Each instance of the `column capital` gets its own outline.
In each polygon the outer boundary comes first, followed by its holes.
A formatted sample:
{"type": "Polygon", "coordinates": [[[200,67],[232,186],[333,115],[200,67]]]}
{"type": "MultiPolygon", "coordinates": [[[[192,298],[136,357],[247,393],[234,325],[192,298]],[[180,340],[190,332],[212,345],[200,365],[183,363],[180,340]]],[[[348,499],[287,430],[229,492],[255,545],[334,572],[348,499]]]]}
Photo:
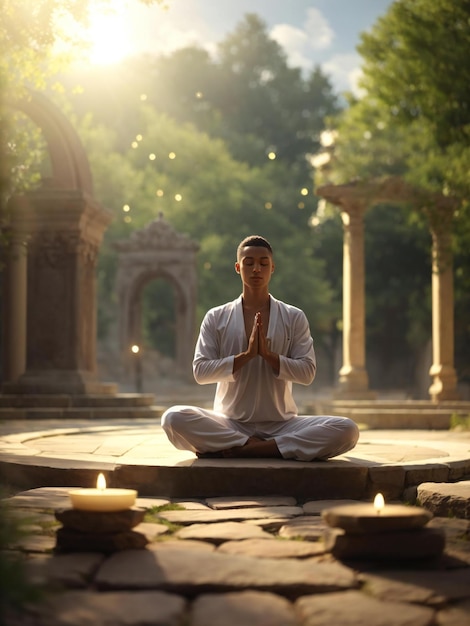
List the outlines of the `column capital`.
{"type": "Polygon", "coordinates": [[[78,239],[87,240],[99,246],[106,228],[113,219],[112,214],[86,193],[81,190],[55,189],[42,188],[23,195],[14,197],[11,204],[12,215],[11,220],[12,225],[15,230],[33,237],[37,232],[74,233],[78,239]]]}

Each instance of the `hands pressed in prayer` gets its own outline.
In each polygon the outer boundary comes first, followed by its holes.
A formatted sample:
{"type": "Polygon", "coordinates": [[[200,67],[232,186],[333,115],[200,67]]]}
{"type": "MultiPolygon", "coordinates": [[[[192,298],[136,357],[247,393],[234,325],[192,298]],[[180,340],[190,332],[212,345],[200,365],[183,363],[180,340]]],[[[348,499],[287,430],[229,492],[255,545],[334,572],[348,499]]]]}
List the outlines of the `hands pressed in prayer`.
{"type": "Polygon", "coordinates": [[[253,327],[249,343],[249,349],[256,349],[255,354],[260,356],[268,362],[273,369],[275,374],[279,374],[279,355],[271,351],[271,341],[266,336],[266,330],[263,321],[263,317],[261,312],[257,312],[254,319],[253,327]]]}

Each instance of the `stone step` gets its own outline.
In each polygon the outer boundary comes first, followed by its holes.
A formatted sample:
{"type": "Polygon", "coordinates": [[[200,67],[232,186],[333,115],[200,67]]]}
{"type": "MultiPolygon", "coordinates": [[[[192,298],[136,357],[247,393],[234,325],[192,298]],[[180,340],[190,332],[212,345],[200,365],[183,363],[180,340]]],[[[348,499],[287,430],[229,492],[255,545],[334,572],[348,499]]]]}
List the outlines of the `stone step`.
{"type": "Polygon", "coordinates": [[[153,405],[155,398],[153,394],[126,393],[113,394],[115,395],[101,394],[82,394],[78,395],[62,394],[0,394],[0,407],[10,408],[75,407],[132,407],[149,406],[153,405]]]}
{"type": "Polygon", "coordinates": [[[26,407],[0,407],[0,420],[46,420],[65,419],[69,420],[90,419],[126,419],[147,418],[156,419],[160,418],[166,407],[158,406],[89,406],[67,407],[42,407],[38,408],[26,407]]]}
{"type": "Polygon", "coordinates": [[[331,400],[315,402],[314,406],[322,407],[347,408],[365,409],[369,408],[390,409],[402,409],[437,410],[450,410],[458,412],[470,412],[470,402],[466,401],[444,401],[437,403],[427,400],[345,400],[331,400]]]}
{"type": "Polygon", "coordinates": [[[363,406],[350,406],[342,404],[311,404],[304,407],[304,412],[308,414],[329,415],[335,415],[348,417],[364,427],[375,429],[429,429],[446,430],[451,427],[453,416],[466,417],[470,416],[470,407],[448,408],[412,407],[396,406],[390,407],[378,406],[368,403],[363,406]]]}

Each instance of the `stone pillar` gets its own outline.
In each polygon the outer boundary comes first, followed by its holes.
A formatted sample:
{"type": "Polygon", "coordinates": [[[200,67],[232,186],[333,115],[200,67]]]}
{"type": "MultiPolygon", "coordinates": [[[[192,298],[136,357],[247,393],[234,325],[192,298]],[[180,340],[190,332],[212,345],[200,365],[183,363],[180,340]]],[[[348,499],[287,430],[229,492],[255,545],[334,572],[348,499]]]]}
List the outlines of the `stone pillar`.
{"type": "Polygon", "coordinates": [[[431,214],[432,252],[432,326],[433,362],[429,372],[433,382],[428,390],[432,401],[453,400],[458,399],[457,378],[454,366],[454,299],[453,276],[453,258],[451,237],[452,209],[431,214]]]}
{"type": "Polygon", "coordinates": [[[341,212],[344,230],[343,251],[343,364],[339,374],[339,388],[338,397],[363,398],[370,398],[372,394],[368,390],[368,377],[366,369],[365,336],[365,271],[364,248],[364,215],[366,208],[366,204],[358,200],[351,200],[342,203],[341,212]]]}
{"type": "MultiPolygon", "coordinates": [[[[4,234],[7,240],[3,257],[4,266],[3,275],[3,300],[2,315],[3,319],[2,330],[3,359],[2,370],[4,382],[15,382],[24,373],[26,366],[26,317],[27,295],[27,257],[26,236],[14,228],[4,234]]],[[[11,207],[14,213],[14,207],[11,207]]]]}
{"type": "Polygon", "coordinates": [[[27,322],[26,371],[16,382],[3,384],[3,393],[51,393],[82,394],[115,393],[116,385],[99,383],[96,377],[96,281],[95,272],[99,246],[105,229],[111,218],[110,214],[83,192],[79,190],[48,189],[44,188],[23,196],[18,204],[15,217],[20,229],[29,235],[27,266],[27,322]]]}

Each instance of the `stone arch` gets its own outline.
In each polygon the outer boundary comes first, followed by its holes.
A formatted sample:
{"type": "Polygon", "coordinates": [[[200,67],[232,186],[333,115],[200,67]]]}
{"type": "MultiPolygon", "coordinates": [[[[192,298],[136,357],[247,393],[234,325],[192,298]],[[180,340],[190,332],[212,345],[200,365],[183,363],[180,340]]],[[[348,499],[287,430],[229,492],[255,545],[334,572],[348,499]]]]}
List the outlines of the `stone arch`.
{"type": "Polygon", "coordinates": [[[82,144],[75,130],[69,121],[55,105],[42,94],[28,90],[26,97],[15,102],[12,106],[26,114],[43,132],[47,145],[52,167],[52,184],[60,188],[81,190],[93,196],[93,188],[92,177],[87,157],[82,144]]]}
{"type": "Polygon", "coordinates": [[[22,394],[35,393],[115,393],[115,385],[99,383],[96,378],[96,287],[95,266],[103,234],[112,217],[93,197],[92,177],[86,153],[74,128],[58,108],[43,95],[27,90],[24,98],[8,102],[9,106],[26,114],[42,131],[46,140],[53,176],[33,191],[10,197],[7,228],[11,244],[5,254],[2,343],[3,381],[2,392],[22,394]]]}
{"type": "Polygon", "coordinates": [[[133,232],[129,240],[122,240],[113,244],[118,252],[117,290],[119,305],[119,342],[124,361],[129,363],[131,346],[135,344],[140,345],[142,330],[141,300],[143,288],[154,279],[161,278],[168,280],[175,289],[176,305],[176,363],[177,373],[188,378],[190,374],[193,355],[195,332],[197,285],[196,256],[199,245],[191,240],[186,235],[176,232],[160,213],[159,217],[144,228],[133,232]]]}

